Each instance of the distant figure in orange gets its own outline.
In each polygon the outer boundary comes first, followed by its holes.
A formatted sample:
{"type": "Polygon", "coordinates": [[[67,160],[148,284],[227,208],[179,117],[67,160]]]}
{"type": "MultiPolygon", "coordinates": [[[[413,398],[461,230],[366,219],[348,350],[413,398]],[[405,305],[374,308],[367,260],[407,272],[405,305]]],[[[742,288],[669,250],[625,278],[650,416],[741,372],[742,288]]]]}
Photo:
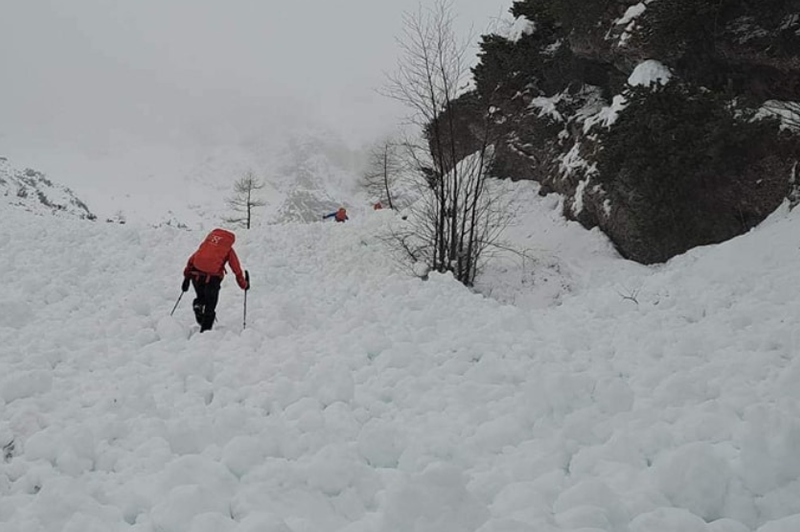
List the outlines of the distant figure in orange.
{"type": "Polygon", "coordinates": [[[323,219],[325,219],[333,217],[336,222],[346,222],[349,218],[347,215],[346,209],[343,206],[336,211],[323,216],[323,219]]]}

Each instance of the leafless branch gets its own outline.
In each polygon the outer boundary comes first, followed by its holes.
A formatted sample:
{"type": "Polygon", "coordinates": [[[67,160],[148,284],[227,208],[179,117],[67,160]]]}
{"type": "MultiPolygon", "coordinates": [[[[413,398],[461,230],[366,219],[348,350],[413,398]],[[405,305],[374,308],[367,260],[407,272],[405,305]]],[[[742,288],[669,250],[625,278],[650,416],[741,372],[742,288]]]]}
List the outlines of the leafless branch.
{"type": "Polygon", "coordinates": [[[637,305],[639,305],[638,296],[640,289],[630,290],[623,286],[624,292],[617,290],[617,292],[623,300],[628,300],[633,302],[637,305]]]}

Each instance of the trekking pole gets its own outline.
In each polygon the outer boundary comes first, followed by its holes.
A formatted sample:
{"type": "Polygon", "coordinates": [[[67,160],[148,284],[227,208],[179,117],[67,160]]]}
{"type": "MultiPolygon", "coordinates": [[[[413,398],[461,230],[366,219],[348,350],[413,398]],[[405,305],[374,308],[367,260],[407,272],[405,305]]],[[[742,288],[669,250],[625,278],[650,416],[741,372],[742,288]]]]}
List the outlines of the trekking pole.
{"type": "Polygon", "coordinates": [[[243,330],[246,329],[246,320],[247,298],[247,293],[250,287],[249,278],[249,271],[245,269],[245,275],[247,287],[245,290],[244,298],[243,321],[243,330]]]}
{"type": "Polygon", "coordinates": [[[184,292],[182,291],[171,312],[170,315],[171,316],[173,315],[181,299],[184,292]]]}

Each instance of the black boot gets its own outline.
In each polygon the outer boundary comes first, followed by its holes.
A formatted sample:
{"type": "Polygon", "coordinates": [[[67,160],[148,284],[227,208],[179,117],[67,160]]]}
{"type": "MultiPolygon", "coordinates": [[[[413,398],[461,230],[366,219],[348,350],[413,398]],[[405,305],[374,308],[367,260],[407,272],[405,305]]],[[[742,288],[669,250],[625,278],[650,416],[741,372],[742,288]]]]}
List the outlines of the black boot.
{"type": "Polygon", "coordinates": [[[203,314],[201,324],[200,322],[201,327],[200,332],[203,332],[212,329],[215,319],[215,311],[211,311],[203,314]]]}
{"type": "Polygon", "coordinates": [[[193,309],[195,317],[197,323],[202,326],[203,322],[203,309],[204,311],[203,305],[195,300],[193,304],[193,309]]]}

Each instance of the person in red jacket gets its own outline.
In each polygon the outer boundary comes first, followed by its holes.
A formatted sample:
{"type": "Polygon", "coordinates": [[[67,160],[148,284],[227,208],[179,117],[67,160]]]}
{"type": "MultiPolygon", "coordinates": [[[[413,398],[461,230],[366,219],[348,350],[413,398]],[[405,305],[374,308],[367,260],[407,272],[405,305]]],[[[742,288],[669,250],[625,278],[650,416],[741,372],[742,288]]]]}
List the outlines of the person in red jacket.
{"type": "Polygon", "coordinates": [[[323,216],[323,219],[325,219],[333,217],[336,222],[344,222],[349,220],[346,210],[343,206],[336,211],[323,216]]]}
{"type": "Polygon", "coordinates": [[[218,301],[221,284],[226,272],[225,267],[227,263],[235,275],[237,283],[243,291],[250,288],[243,272],[238,257],[233,249],[235,238],[234,233],[218,228],[211,231],[195,253],[191,255],[184,270],[183,292],[188,291],[189,283],[193,285],[197,296],[193,302],[193,308],[197,322],[201,326],[200,332],[212,329],[216,315],[215,311],[218,301]]]}

